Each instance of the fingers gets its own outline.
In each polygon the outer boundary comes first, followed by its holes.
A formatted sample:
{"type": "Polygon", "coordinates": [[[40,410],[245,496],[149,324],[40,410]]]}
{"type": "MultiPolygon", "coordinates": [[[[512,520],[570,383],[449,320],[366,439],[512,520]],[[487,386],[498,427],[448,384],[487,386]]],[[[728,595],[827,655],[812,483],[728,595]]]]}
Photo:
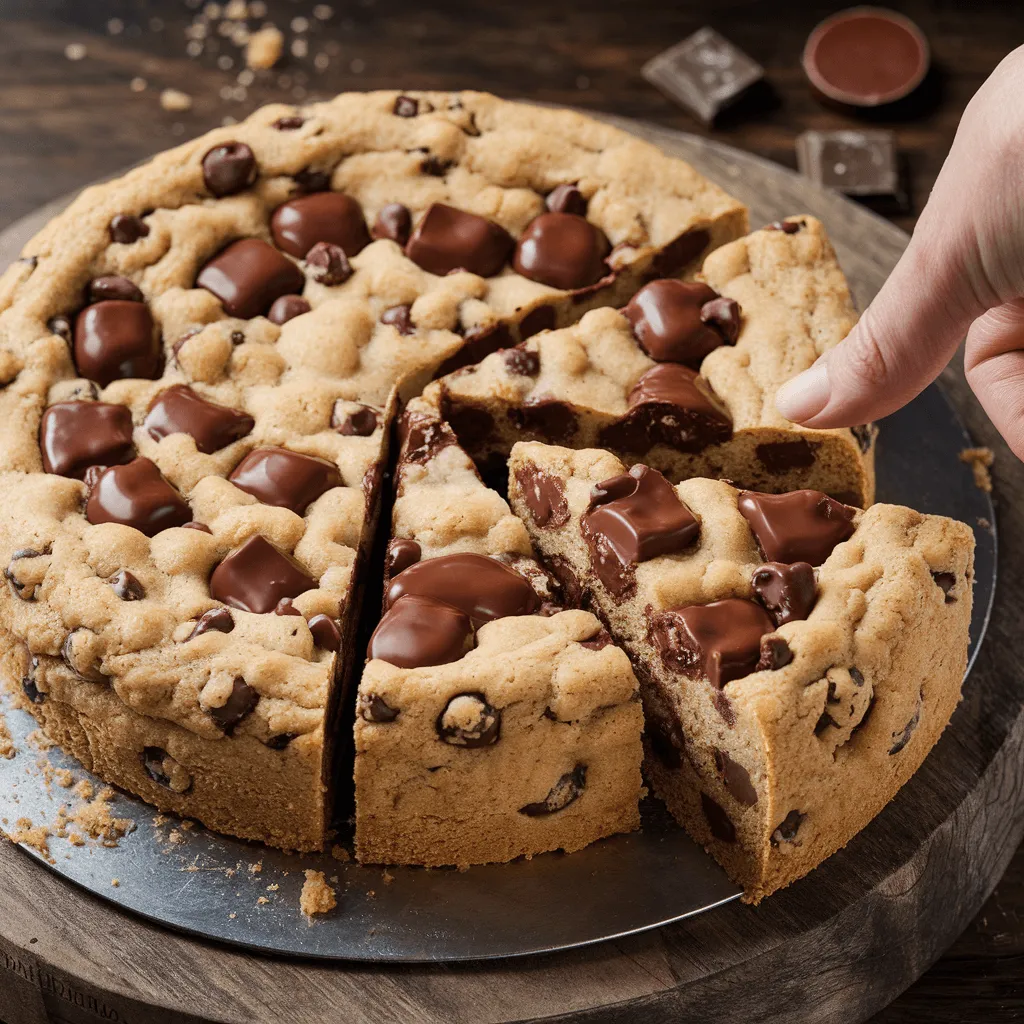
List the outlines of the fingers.
{"type": "Polygon", "coordinates": [[[1024,459],[1024,299],[1018,299],[988,311],[974,322],[968,334],[965,356],[965,368],[968,382],[991,420],[1018,458],[1024,459]]]}

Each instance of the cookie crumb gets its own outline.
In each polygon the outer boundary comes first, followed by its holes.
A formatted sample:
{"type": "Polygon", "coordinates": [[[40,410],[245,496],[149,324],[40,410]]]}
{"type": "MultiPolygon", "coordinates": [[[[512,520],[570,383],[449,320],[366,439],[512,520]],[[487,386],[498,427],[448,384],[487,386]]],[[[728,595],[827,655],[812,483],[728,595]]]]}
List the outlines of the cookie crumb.
{"type": "Polygon", "coordinates": [[[959,455],[960,460],[971,467],[974,477],[974,482],[976,487],[986,493],[992,493],[992,481],[990,469],[994,461],[994,453],[989,447],[977,447],[962,450],[959,455]]]}
{"type": "Polygon", "coordinates": [[[0,713],[0,757],[9,760],[13,759],[18,752],[11,735],[4,716],[0,713]]]}
{"type": "Polygon", "coordinates": [[[69,43],[64,50],[65,57],[70,61],[79,61],[83,59],[87,56],[87,49],[85,45],[81,43],[69,43]]]}
{"type": "Polygon", "coordinates": [[[58,769],[55,773],[57,782],[60,787],[66,789],[70,789],[75,783],[75,779],[73,773],[68,769],[58,769]]]}
{"type": "Polygon", "coordinates": [[[337,906],[335,890],[328,885],[323,872],[309,869],[304,871],[305,881],[300,896],[300,911],[310,919],[317,914],[326,914],[337,906]]]}
{"type": "Polygon", "coordinates": [[[73,790],[74,794],[84,801],[88,801],[93,799],[95,795],[95,788],[91,782],[87,779],[83,779],[74,786],[73,790]]]}
{"type": "Polygon", "coordinates": [[[135,823],[130,819],[116,818],[111,812],[109,803],[115,795],[113,790],[105,787],[95,799],[78,807],[68,816],[68,820],[76,824],[91,838],[101,841],[103,846],[116,847],[119,840],[135,829],[135,823]]]}
{"type": "Polygon", "coordinates": [[[46,825],[34,826],[32,820],[28,818],[21,818],[16,821],[14,830],[8,833],[8,838],[14,843],[31,847],[48,859],[51,859],[48,842],[51,833],[46,825]]]}
{"type": "Polygon", "coordinates": [[[268,69],[273,67],[282,55],[284,43],[284,36],[275,26],[268,25],[254,33],[248,39],[245,56],[247,67],[254,69],[268,69]]]}
{"type": "Polygon", "coordinates": [[[166,111],[179,112],[187,111],[191,109],[193,102],[192,97],[188,94],[182,91],[171,88],[167,88],[162,91],[160,95],[160,105],[162,109],[166,111]]]}
{"type": "Polygon", "coordinates": [[[115,888],[120,888],[120,880],[117,878],[113,878],[111,881],[111,886],[115,888]]]}
{"type": "Polygon", "coordinates": [[[148,86],[148,81],[144,78],[138,76],[131,79],[129,87],[132,92],[139,93],[145,91],[148,86]]]}
{"type": "Polygon", "coordinates": [[[41,751],[47,751],[54,748],[57,745],[52,741],[40,730],[36,729],[29,733],[27,737],[28,742],[41,751]]]}
{"type": "Polygon", "coordinates": [[[351,860],[351,856],[348,850],[339,845],[333,845],[331,851],[331,856],[336,860],[345,863],[349,862],[351,860]]]}
{"type": "Polygon", "coordinates": [[[257,905],[265,905],[270,902],[269,898],[264,896],[260,896],[257,900],[257,905]]]}
{"type": "Polygon", "coordinates": [[[263,868],[262,861],[254,863],[250,863],[248,869],[251,874],[258,874],[262,872],[263,868]]]}
{"type": "Polygon", "coordinates": [[[384,870],[382,875],[382,879],[385,885],[390,885],[393,883],[395,876],[388,871],[384,870]]]}

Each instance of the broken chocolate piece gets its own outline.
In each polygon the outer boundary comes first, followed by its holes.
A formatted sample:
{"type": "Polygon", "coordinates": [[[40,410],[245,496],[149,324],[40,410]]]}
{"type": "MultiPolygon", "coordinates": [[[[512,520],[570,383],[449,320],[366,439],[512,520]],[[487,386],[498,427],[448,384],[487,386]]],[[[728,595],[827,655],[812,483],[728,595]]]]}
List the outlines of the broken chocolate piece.
{"type": "Polygon", "coordinates": [[[547,473],[532,465],[525,465],[516,469],[516,478],[520,492],[535,524],[540,528],[564,526],[569,519],[569,511],[563,484],[559,478],[547,473]]]}
{"type": "Polygon", "coordinates": [[[807,562],[812,566],[819,566],[829,557],[836,545],[852,536],[855,528],[854,517],[857,510],[841,503],[819,491],[805,489],[778,495],[747,491],[740,492],[737,507],[749,524],[764,556],[769,561],[782,563],[807,562]]]}
{"type": "Polygon", "coordinates": [[[819,186],[831,188],[852,196],[895,196],[901,192],[900,187],[894,133],[890,131],[847,130],[807,131],[798,136],[796,142],[797,165],[800,173],[819,186]]]}
{"type": "Polygon", "coordinates": [[[494,744],[500,739],[501,711],[491,706],[487,701],[485,695],[479,692],[458,694],[451,699],[437,719],[436,727],[440,739],[447,744],[473,749],[494,744]]]}
{"type": "Polygon", "coordinates": [[[521,808],[519,812],[529,817],[536,817],[556,813],[571,805],[585,790],[587,770],[586,765],[577,764],[572,771],[567,773],[558,779],[543,801],[528,804],[521,808]]]}
{"type": "Polygon", "coordinates": [[[223,730],[226,736],[232,735],[236,727],[254,710],[260,699],[260,694],[241,677],[234,677],[232,689],[225,703],[219,707],[212,707],[207,709],[211,717],[223,730]]]}
{"type": "Polygon", "coordinates": [[[726,843],[733,843],[736,839],[735,827],[724,808],[710,797],[702,792],[701,797],[701,807],[711,833],[714,838],[726,843]]]}
{"type": "Polygon", "coordinates": [[[768,611],[778,627],[787,622],[807,619],[816,601],[816,585],[814,569],[809,563],[801,561],[790,564],[771,562],[759,566],[753,573],[752,586],[758,598],[768,611]]]}
{"type": "Polygon", "coordinates": [[[474,631],[470,617],[452,605],[418,594],[406,594],[395,600],[381,620],[370,639],[368,658],[382,660],[400,668],[408,669],[446,664],[459,660],[473,647],[474,631]]]}

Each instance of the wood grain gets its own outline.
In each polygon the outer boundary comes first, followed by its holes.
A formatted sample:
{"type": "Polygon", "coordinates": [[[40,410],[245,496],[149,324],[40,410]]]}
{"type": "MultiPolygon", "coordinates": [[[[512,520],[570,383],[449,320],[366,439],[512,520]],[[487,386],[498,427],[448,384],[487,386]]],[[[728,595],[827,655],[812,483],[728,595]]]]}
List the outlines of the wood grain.
{"type": "MultiPolygon", "coordinates": [[[[417,1022],[539,1021],[608,1022],[626,1021],[821,1022],[865,1020],[919,976],[968,923],[1004,870],[1024,828],[1019,813],[1024,777],[1024,683],[1013,652],[1021,585],[1013,568],[1023,564],[1022,475],[968,395],[960,370],[951,369],[946,382],[978,440],[997,448],[996,475],[1000,506],[1002,592],[965,701],[933,755],[891,806],[856,841],[807,879],[755,909],[736,904],[653,933],[576,952],[498,964],[345,968],[262,958],[166,933],[72,889],[7,845],[0,845],[0,993],[15,992],[7,1024],[108,1020],[160,1024],[289,1020],[295,1024],[417,1022]]],[[[906,244],[903,232],[858,206],[815,189],[792,173],[720,145],[636,124],[631,128],[698,166],[753,206],[754,224],[788,213],[811,212],[825,220],[861,304],[875,292],[906,244]]]]}

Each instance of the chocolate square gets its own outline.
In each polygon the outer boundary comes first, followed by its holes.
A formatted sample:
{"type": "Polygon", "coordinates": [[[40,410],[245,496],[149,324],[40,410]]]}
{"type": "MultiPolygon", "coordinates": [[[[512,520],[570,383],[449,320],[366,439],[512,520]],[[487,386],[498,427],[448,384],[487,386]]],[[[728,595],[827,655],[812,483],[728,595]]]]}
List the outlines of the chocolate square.
{"type": "Polygon", "coordinates": [[[815,183],[854,196],[896,196],[900,191],[899,177],[894,132],[882,130],[837,130],[833,131],[805,131],[796,140],[797,165],[801,173],[815,183]]]}

